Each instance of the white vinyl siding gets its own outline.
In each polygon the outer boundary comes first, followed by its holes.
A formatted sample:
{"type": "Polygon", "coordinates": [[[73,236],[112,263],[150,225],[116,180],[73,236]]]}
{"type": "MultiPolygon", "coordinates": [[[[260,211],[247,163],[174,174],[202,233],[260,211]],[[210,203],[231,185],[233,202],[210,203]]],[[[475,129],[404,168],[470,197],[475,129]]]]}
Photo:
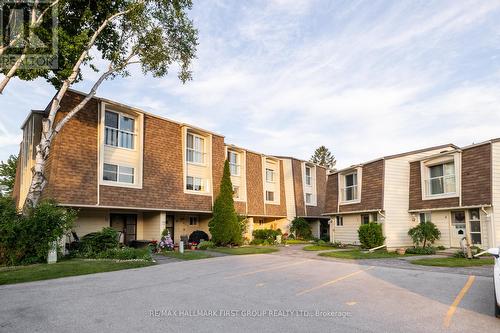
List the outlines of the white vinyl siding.
{"type": "Polygon", "coordinates": [[[359,244],[358,231],[360,224],[361,219],[359,214],[352,214],[348,215],[342,215],[342,226],[335,225],[334,229],[333,236],[335,242],[340,242],[348,244],[359,244]]]}
{"type": "MultiPolygon", "coordinates": [[[[385,159],[384,173],[384,214],[383,227],[386,238],[386,243],[389,248],[412,246],[413,244],[407,233],[409,229],[415,226],[419,223],[419,214],[409,214],[409,201],[410,161],[415,161],[425,157],[434,155],[446,149],[441,148],[437,150],[432,150],[411,155],[407,155],[395,158],[385,159]]],[[[432,218],[435,219],[434,212],[432,218]]],[[[447,247],[450,245],[442,244],[447,247]]]]}
{"type": "Polygon", "coordinates": [[[489,220],[492,223],[487,228],[490,233],[490,240],[493,241],[494,245],[500,245],[500,142],[494,142],[492,145],[492,199],[493,213],[489,220]]]}

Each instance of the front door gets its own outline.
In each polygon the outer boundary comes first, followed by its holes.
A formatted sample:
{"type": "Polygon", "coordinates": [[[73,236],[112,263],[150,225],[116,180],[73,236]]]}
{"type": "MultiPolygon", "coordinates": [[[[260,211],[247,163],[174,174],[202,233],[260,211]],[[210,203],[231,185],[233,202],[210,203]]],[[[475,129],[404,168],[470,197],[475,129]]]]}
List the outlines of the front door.
{"type": "Polygon", "coordinates": [[[460,242],[466,235],[466,228],[465,211],[452,211],[451,228],[450,232],[451,242],[451,247],[460,247],[460,242]]]}
{"type": "Polygon", "coordinates": [[[172,240],[174,240],[174,219],[175,219],[174,215],[167,215],[166,218],[166,228],[168,231],[172,240]]]}
{"type": "Polygon", "coordinates": [[[127,244],[132,241],[137,239],[137,214],[110,214],[110,227],[120,232],[124,235],[123,239],[125,244],[127,244]]]}

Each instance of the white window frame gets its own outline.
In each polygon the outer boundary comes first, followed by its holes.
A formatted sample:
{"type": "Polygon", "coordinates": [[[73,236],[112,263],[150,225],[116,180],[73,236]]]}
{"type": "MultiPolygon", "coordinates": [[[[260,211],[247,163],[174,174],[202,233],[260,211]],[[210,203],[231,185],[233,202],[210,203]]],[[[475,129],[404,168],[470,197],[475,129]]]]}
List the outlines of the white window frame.
{"type": "Polygon", "coordinates": [[[265,192],[265,196],[266,202],[275,202],[276,200],[275,192],[274,191],[270,191],[266,190],[265,192]],[[272,193],[273,200],[268,200],[268,193],[272,193]]]}
{"type": "Polygon", "coordinates": [[[229,164],[230,168],[230,172],[231,176],[240,176],[241,174],[240,154],[234,151],[230,150],[228,150],[227,153],[227,157],[229,164]],[[230,157],[232,154],[235,158],[235,162],[232,162],[230,157]],[[233,171],[237,171],[235,172],[233,174],[233,171]]]}
{"type": "Polygon", "coordinates": [[[191,226],[195,226],[199,225],[199,217],[197,216],[189,216],[189,225],[191,226]]]}
{"type": "Polygon", "coordinates": [[[103,136],[104,134],[104,145],[109,147],[129,150],[132,151],[136,150],[137,142],[136,144],[137,128],[137,122],[138,122],[137,118],[132,115],[109,109],[105,109],[104,112],[103,123],[104,131],[103,136]],[[106,113],[113,113],[118,115],[118,129],[110,126],[106,126],[106,113]],[[134,120],[134,130],[133,132],[126,130],[120,128],[121,120],[123,118],[128,118],[134,120]],[[114,131],[118,132],[117,141],[117,145],[110,144],[106,143],[107,135],[106,134],[107,130],[114,131]],[[119,145],[120,141],[120,135],[130,135],[132,138],[132,148],[127,147],[119,145]]]}
{"type": "Polygon", "coordinates": [[[102,175],[101,180],[103,184],[117,184],[129,186],[136,185],[137,181],[136,172],[136,168],[130,166],[114,164],[112,163],[103,163],[102,168],[102,175]],[[109,180],[105,180],[104,177],[104,165],[108,165],[115,166],[117,167],[116,176],[117,181],[109,180]],[[119,181],[120,179],[120,175],[123,175],[132,176],[133,182],[123,182],[119,181]],[[127,168],[132,169],[132,174],[128,173],[122,172],[122,168],[127,168]]]}
{"type": "Polygon", "coordinates": [[[185,157],[186,163],[190,164],[201,165],[206,165],[206,138],[202,136],[192,132],[187,131],[186,134],[185,142],[186,148],[186,155],[185,157]],[[188,137],[192,135],[193,148],[188,147],[188,137]],[[196,140],[201,140],[201,151],[196,149],[196,140]],[[196,155],[201,156],[201,162],[197,161],[196,160],[195,156],[198,156],[196,155]],[[188,153],[192,151],[193,161],[190,161],[189,158],[190,154],[188,153]]]}
{"type": "Polygon", "coordinates": [[[237,186],[233,185],[233,199],[240,199],[240,186],[237,186]]]}
{"type": "Polygon", "coordinates": [[[276,173],[274,169],[267,167],[265,168],[266,182],[271,183],[276,183],[275,176],[276,173]],[[271,175],[271,180],[268,179],[268,175],[271,175]]]}
{"type": "Polygon", "coordinates": [[[311,167],[306,165],[305,168],[305,182],[306,186],[312,186],[313,184],[312,168],[311,167]],[[308,172],[309,170],[309,174],[308,176],[308,172]]]}
{"type": "Polygon", "coordinates": [[[452,161],[448,161],[440,163],[427,166],[427,177],[425,186],[426,192],[426,197],[443,197],[455,195],[457,192],[457,182],[455,160],[450,160],[452,161]],[[432,193],[432,180],[441,180],[442,184],[443,192],[441,193],[432,193]],[[431,168],[441,166],[443,169],[443,176],[439,176],[431,177],[431,168]],[[454,184],[454,188],[453,191],[446,192],[446,187],[445,185],[447,180],[452,179],[454,184]],[[453,174],[446,175],[445,173],[446,169],[445,165],[450,165],[452,166],[451,170],[453,170],[453,174]]]}
{"type": "Polygon", "coordinates": [[[313,198],[313,194],[311,193],[305,193],[305,203],[309,205],[312,204],[313,198]],[[310,200],[307,199],[309,198],[310,200]]]}
{"type": "Polygon", "coordinates": [[[430,212],[420,212],[419,215],[419,222],[420,224],[430,222],[432,222],[432,213],[430,212]]]}
{"type": "Polygon", "coordinates": [[[335,217],[335,223],[336,227],[342,227],[344,226],[343,221],[343,216],[338,215],[336,216],[335,217]]]}
{"type": "Polygon", "coordinates": [[[203,178],[192,176],[187,175],[186,178],[186,182],[185,189],[186,191],[198,193],[207,191],[205,181],[203,178]],[[192,178],[193,182],[192,183],[193,189],[188,189],[189,182],[188,181],[189,178],[192,178]],[[196,186],[200,186],[200,189],[198,190],[195,189],[196,186]],[[199,182],[196,181],[199,180],[199,182]]]}
{"type": "Polygon", "coordinates": [[[359,185],[360,179],[358,170],[357,170],[347,173],[341,175],[342,179],[341,196],[341,203],[356,203],[360,202],[360,187],[359,185]],[[353,198],[348,200],[347,197],[347,189],[352,187],[353,191],[353,198]],[[353,177],[353,185],[347,186],[346,185],[346,181],[347,177],[352,175],[353,177]],[[355,185],[354,183],[354,179],[356,180],[355,185]]]}

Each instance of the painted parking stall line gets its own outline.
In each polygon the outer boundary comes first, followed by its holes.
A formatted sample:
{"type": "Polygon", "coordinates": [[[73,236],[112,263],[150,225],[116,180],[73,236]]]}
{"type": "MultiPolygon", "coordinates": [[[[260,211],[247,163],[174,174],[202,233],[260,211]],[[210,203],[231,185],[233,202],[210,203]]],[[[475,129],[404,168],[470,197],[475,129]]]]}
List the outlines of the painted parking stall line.
{"type": "Polygon", "coordinates": [[[300,296],[328,286],[344,280],[354,276],[372,269],[376,267],[372,266],[368,268],[360,270],[354,272],[340,277],[311,288],[303,290],[297,293],[296,296],[300,296]]]}
{"type": "Polygon", "coordinates": [[[458,306],[473,284],[475,280],[475,276],[469,276],[469,277],[466,283],[459,293],[456,297],[454,301],[449,308],[449,309],[446,314],[444,319],[443,322],[444,327],[448,328],[450,326],[454,313],[455,313],[458,306]]]}
{"type": "Polygon", "coordinates": [[[303,264],[306,263],[313,261],[311,260],[305,260],[303,261],[295,262],[288,264],[276,266],[268,268],[265,268],[247,272],[237,274],[224,277],[224,279],[230,279],[234,278],[247,276],[264,272],[273,271],[282,269],[297,265],[303,264]]]}

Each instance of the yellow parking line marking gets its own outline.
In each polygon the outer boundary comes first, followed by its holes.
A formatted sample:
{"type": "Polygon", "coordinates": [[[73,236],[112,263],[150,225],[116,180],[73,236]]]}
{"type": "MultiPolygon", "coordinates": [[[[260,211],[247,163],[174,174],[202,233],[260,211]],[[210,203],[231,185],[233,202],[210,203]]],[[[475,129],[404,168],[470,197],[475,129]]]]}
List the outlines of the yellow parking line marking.
{"type": "Polygon", "coordinates": [[[264,283],[259,283],[255,285],[257,286],[255,287],[260,287],[264,286],[264,283]]]}
{"type": "Polygon", "coordinates": [[[300,296],[302,295],[316,290],[330,285],[341,281],[358,274],[369,270],[375,268],[374,266],[369,267],[369,268],[357,271],[354,272],[338,278],[327,282],[312,288],[304,290],[296,294],[296,296],[300,296]]]}
{"type": "Polygon", "coordinates": [[[229,279],[237,277],[241,277],[259,273],[264,272],[282,269],[282,268],[286,268],[292,266],[301,264],[312,261],[313,260],[306,260],[304,261],[296,262],[284,265],[272,267],[270,268],[261,269],[253,271],[242,273],[237,274],[225,277],[224,279],[229,279]]]}
{"type": "Polygon", "coordinates": [[[461,301],[472,285],[475,280],[475,276],[469,276],[469,277],[466,283],[459,293],[450,307],[444,319],[443,325],[447,328],[450,326],[452,318],[455,312],[457,307],[461,301]]]}
{"type": "Polygon", "coordinates": [[[352,302],[346,302],[347,305],[352,306],[358,303],[354,301],[350,301],[352,302]]]}

